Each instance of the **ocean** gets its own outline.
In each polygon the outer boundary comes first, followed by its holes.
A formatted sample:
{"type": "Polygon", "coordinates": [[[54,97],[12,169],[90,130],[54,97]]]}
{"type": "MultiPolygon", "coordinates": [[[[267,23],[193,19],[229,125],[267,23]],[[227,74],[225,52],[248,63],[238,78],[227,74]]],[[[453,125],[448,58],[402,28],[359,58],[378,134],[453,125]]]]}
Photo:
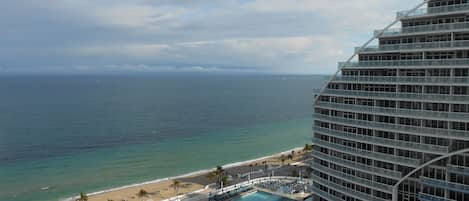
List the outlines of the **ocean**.
{"type": "Polygon", "coordinates": [[[205,75],[135,75],[127,76],[0,76],[0,201],[45,201],[60,200],[84,192],[89,193],[115,187],[189,173],[195,171],[272,154],[311,142],[312,89],[321,87],[326,76],[240,75],[205,75]],[[50,187],[47,191],[40,189],[46,186],[50,187]]]}

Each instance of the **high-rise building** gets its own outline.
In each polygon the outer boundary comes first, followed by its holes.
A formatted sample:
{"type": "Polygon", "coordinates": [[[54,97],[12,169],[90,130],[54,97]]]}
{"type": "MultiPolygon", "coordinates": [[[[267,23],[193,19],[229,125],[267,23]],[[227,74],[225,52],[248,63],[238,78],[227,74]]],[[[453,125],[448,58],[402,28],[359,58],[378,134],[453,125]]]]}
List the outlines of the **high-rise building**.
{"type": "Polygon", "coordinates": [[[469,149],[469,145],[469,0],[428,0],[421,8],[397,13],[397,18],[401,27],[384,30],[375,31],[376,46],[356,48],[358,61],[340,63],[340,71],[320,94],[314,105],[314,144],[312,174],[315,195],[314,200],[346,201],[373,200],[434,201],[469,200],[469,149]]]}

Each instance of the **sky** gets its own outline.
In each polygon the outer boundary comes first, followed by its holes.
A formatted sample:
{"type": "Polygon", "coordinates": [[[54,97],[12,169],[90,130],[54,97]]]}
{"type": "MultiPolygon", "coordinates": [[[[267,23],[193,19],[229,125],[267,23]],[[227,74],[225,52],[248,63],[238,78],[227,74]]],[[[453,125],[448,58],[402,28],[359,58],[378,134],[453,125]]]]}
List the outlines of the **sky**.
{"type": "Polygon", "coordinates": [[[265,73],[288,74],[331,74],[337,69],[337,62],[346,60],[353,52],[354,47],[359,46],[371,37],[373,30],[383,28],[395,19],[397,11],[411,9],[422,0],[39,0],[0,1],[0,74],[25,73],[57,74],[130,73],[265,73]]]}

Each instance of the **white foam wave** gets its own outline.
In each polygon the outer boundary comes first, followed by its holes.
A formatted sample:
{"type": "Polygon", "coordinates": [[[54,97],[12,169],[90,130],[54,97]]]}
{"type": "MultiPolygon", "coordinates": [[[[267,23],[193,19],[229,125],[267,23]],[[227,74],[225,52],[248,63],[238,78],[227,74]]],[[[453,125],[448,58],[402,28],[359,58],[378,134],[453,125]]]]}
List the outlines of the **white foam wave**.
{"type": "MultiPolygon", "coordinates": [[[[209,169],[207,169],[196,171],[181,175],[159,179],[154,180],[145,182],[132,184],[100,191],[95,192],[87,194],[88,196],[92,196],[101,194],[120,190],[128,188],[136,187],[149,184],[153,184],[165,181],[179,179],[187,177],[196,176],[201,174],[205,174],[210,172],[213,171],[213,168],[209,169]]],[[[247,164],[258,161],[263,160],[284,154],[288,154],[292,151],[298,151],[303,149],[302,147],[298,147],[293,149],[292,149],[279,153],[274,154],[267,156],[250,160],[237,162],[223,165],[222,167],[226,169],[226,168],[230,168],[247,164]]],[[[79,197],[71,197],[61,200],[62,201],[73,201],[79,197]]]]}

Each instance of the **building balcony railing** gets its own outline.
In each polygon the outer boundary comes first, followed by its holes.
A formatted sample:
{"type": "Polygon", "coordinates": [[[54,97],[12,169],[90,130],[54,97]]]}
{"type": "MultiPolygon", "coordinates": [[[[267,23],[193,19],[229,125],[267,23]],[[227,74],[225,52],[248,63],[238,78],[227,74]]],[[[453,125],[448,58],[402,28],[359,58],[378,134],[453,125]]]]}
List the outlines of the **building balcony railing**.
{"type": "Polygon", "coordinates": [[[360,127],[364,128],[380,130],[393,132],[410,134],[417,135],[435,137],[443,137],[453,139],[465,140],[469,140],[469,132],[446,129],[431,128],[412,126],[397,124],[384,123],[373,121],[368,121],[353,119],[344,118],[324,115],[318,114],[314,114],[314,118],[321,121],[328,122],[356,127],[360,127]]]}
{"type": "Polygon", "coordinates": [[[366,98],[385,99],[413,101],[433,102],[456,103],[467,104],[469,101],[469,96],[465,95],[459,95],[437,94],[413,93],[389,92],[364,91],[352,90],[329,89],[323,91],[322,95],[338,96],[355,97],[366,98]]]}
{"type": "Polygon", "coordinates": [[[469,176],[469,167],[464,167],[452,165],[448,165],[447,168],[448,172],[454,173],[462,175],[469,176]]]}
{"type": "Polygon", "coordinates": [[[420,66],[424,67],[429,66],[446,66],[450,67],[459,66],[469,66],[469,59],[421,59],[419,60],[383,60],[369,61],[349,62],[348,64],[345,62],[339,62],[338,66],[341,68],[354,67],[352,68],[363,67],[397,67],[420,66]]]}
{"type": "Polygon", "coordinates": [[[347,146],[329,142],[324,141],[314,138],[313,140],[315,144],[319,146],[323,146],[340,152],[344,152],[353,155],[357,155],[368,158],[385,162],[389,162],[398,164],[410,167],[416,167],[421,164],[419,159],[417,159],[404,157],[392,155],[376,152],[368,151],[347,146]]]}
{"type": "MultiPolygon", "coordinates": [[[[323,191],[317,187],[313,186],[312,188],[313,194],[323,198],[324,199],[332,201],[343,201],[337,197],[334,196],[323,191]]],[[[312,177],[314,178],[318,178],[320,177],[314,176],[312,177]]],[[[318,181],[317,183],[319,183],[318,181]]]]}
{"type": "Polygon", "coordinates": [[[343,139],[365,143],[369,144],[373,144],[382,146],[396,148],[406,150],[410,150],[427,153],[438,154],[443,155],[449,153],[449,148],[444,146],[440,146],[421,143],[405,142],[406,141],[388,139],[377,137],[368,136],[362,135],[358,135],[350,133],[318,127],[314,127],[314,131],[325,135],[338,137],[343,139]]]}
{"type": "Polygon", "coordinates": [[[453,12],[465,11],[469,10],[469,5],[468,3],[464,3],[462,4],[458,4],[443,6],[434,7],[430,7],[418,9],[409,13],[409,11],[401,11],[397,13],[397,17],[399,18],[404,17],[407,13],[407,17],[417,17],[430,15],[439,14],[447,14],[453,12]]]}
{"type": "MultiPolygon", "coordinates": [[[[312,175],[312,177],[313,181],[346,195],[364,200],[368,200],[385,201],[384,199],[367,194],[351,189],[345,187],[337,184],[333,182],[328,181],[316,175],[312,175]]],[[[337,198],[330,195],[316,187],[313,190],[314,193],[319,195],[324,198],[329,199],[332,197],[333,200],[337,200],[337,198]]]]}
{"type": "MultiPolygon", "coordinates": [[[[429,32],[451,31],[459,30],[464,29],[469,29],[469,23],[467,22],[458,22],[456,23],[451,23],[435,24],[427,25],[411,26],[399,28],[394,28],[386,30],[381,36],[397,36],[401,35],[418,33],[429,32]]],[[[374,35],[379,36],[377,35],[383,31],[381,30],[375,30],[374,35]]]]}
{"type": "Polygon", "coordinates": [[[455,200],[443,198],[444,197],[440,197],[433,195],[427,194],[420,192],[419,191],[418,197],[420,201],[455,201],[455,200]]]}
{"type": "Polygon", "coordinates": [[[336,103],[324,102],[317,102],[315,106],[328,109],[337,109],[350,112],[367,113],[383,115],[398,116],[405,117],[418,118],[422,118],[434,120],[439,119],[437,120],[457,121],[461,121],[461,120],[469,122],[469,113],[444,112],[421,110],[404,109],[394,108],[377,107],[369,106],[336,103]]]}
{"type": "Polygon", "coordinates": [[[323,172],[327,174],[344,180],[353,183],[364,186],[369,188],[378,190],[390,193],[392,192],[392,186],[377,182],[372,181],[364,178],[362,178],[345,173],[341,172],[328,168],[316,163],[315,163],[310,167],[318,171],[323,172]]]}
{"type": "Polygon", "coordinates": [[[418,43],[398,44],[388,45],[370,46],[362,49],[359,47],[355,47],[355,52],[359,53],[376,52],[396,51],[413,50],[435,49],[440,49],[461,48],[468,48],[469,46],[469,41],[449,41],[445,42],[434,42],[418,43]]]}
{"type": "Polygon", "coordinates": [[[468,2],[463,4],[457,4],[445,6],[431,7],[424,8],[418,9],[409,13],[409,11],[401,11],[397,13],[397,17],[399,18],[405,16],[407,13],[407,17],[417,17],[436,14],[442,14],[440,13],[447,14],[453,12],[465,11],[469,10],[469,6],[468,2]]]}
{"type": "Polygon", "coordinates": [[[455,85],[469,85],[469,77],[448,77],[426,76],[369,76],[338,76],[334,78],[333,82],[343,82],[366,83],[381,83],[404,84],[429,84],[436,85],[434,84],[455,85]]]}
{"type": "Polygon", "coordinates": [[[421,176],[420,179],[420,181],[423,185],[436,187],[449,190],[458,192],[467,193],[469,194],[469,185],[468,185],[441,180],[425,177],[421,176]]]}
{"type": "Polygon", "coordinates": [[[317,151],[313,151],[313,157],[319,158],[319,159],[333,163],[343,166],[353,168],[351,169],[356,169],[373,173],[383,177],[385,177],[398,180],[402,177],[402,173],[394,171],[376,167],[369,166],[355,162],[354,162],[340,158],[333,156],[327,155],[321,152],[317,151]]]}

